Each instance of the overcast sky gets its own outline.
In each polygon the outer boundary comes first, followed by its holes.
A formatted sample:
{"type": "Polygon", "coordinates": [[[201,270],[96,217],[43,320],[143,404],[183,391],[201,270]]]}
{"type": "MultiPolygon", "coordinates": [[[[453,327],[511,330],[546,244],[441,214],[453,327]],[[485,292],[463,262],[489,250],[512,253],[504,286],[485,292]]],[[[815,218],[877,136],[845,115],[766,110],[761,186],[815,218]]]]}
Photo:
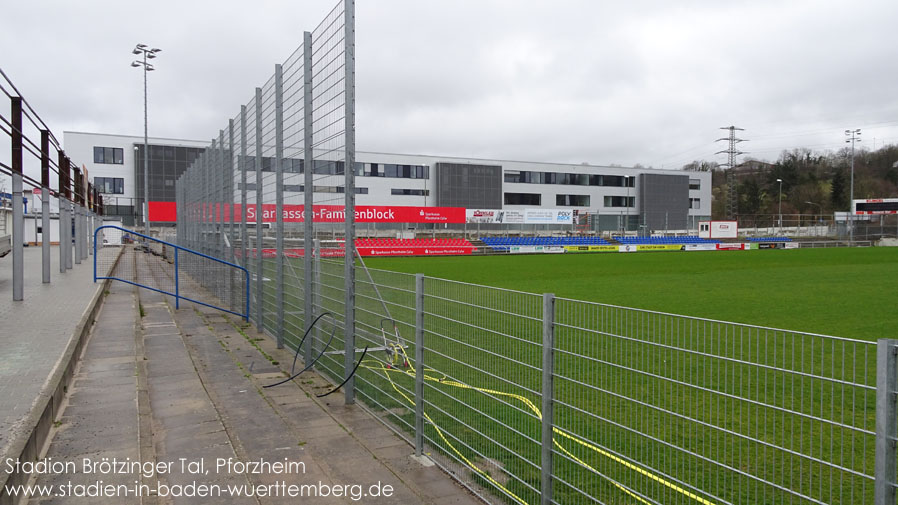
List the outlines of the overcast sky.
{"type": "MultiPolygon", "coordinates": [[[[723,162],[720,126],[744,127],[742,148],[755,158],[775,160],[782,149],[805,146],[817,150],[842,148],[845,128],[862,128],[865,148],[898,141],[898,0],[722,1],[460,0],[357,0],[357,148],[362,150],[471,157],[678,168],[696,158],[723,162]]],[[[335,4],[335,0],[177,1],[134,2],[123,0],[36,0],[5,3],[0,20],[0,65],[61,140],[63,130],[139,135],[143,133],[142,71],[130,67],[132,47],[139,42],[163,49],[150,76],[150,136],[210,140],[273,73],[274,64],[285,60],[335,4]]]]}

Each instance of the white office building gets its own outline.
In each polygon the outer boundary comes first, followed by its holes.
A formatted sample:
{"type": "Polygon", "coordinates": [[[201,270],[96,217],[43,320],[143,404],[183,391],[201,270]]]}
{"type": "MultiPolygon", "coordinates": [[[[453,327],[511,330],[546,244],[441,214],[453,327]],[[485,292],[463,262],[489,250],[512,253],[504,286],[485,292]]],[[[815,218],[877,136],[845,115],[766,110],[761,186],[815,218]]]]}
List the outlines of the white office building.
{"type": "MultiPolygon", "coordinates": [[[[711,173],[705,172],[467,158],[360,151],[356,153],[356,205],[454,207],[507,210],[541,209],[567,209],[592,216],[592,229],[599,231],[617,230],[646,231],[697,229],[697,222],[709,219],[711,206],[711,173]]],[[[91,180],[103,196],[108,214],[122,216],[126,225],[142,221],[139,215],[143,199],[143,137],[75,132],[64,132],[65,152],[74,160],[85,160],[91,180]]],[[[149,138],[150,201],[174,202],[176,180],[210,142],[156,138],[149,138]]],[[[286,201],[301,204],[302,181],[300,160],[292,160],[284,188],[286,201]]],[[[330,187],[316,185],[316,192],[334,192],[333,203],[339,203],[342,190],[338,177],[322,178],[329,171],[342,172],[341,163],[315,163],[316,180],[338,181],[330,187]]],[[[248,203],[255,203],[255,175],[247,174],[248,203]]],[[[266,187],[273,176],[271,159],[265,157],[262,168],[266,187]]],[[[240,184],[233,185],[239,201],[240,184]]]]}

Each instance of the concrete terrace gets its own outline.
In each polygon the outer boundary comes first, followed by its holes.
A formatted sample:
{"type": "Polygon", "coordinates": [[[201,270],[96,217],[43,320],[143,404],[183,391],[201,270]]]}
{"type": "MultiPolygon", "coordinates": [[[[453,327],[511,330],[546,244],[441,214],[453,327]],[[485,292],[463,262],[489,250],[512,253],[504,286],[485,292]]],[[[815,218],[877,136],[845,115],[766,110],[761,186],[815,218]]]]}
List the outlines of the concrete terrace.
{"type": "MultiPolygon", "coordinates": [[[[27,250],[25,302],[11,302],[11,295],[0,300],[0,313],[13,331],[0,335],[0,413],[4,414],[0,427],[1,461],[8,457],[77,465],[40,475],[10,474],[0,465],[0,482],[52,486],[52,495],[23,499],[10,496],[0,487],[0,503],[192,503],[400,503],[467,504],[479,501],[435,467],[426,467],[411,458],[413,448],[357,406],[345,406],[340,392],[319,400],[314,394],[332,386],[312,371],[295,381],[270,390],[261,387],[284,375],[281,368],[292,361],[292,353],[276,349],[273,341],[236,318],[205,307],[182,302],[180,311],[163,295],[119,282],[93,284],[91,259],[65,274],[55,273],[52,285],[40,285],[40,250],[27,250]],[[165,496],[165,490],[191,485],[217,489],[250,489],[264,486],[266,492],[249,497],[226,492],[205,496],[165,496]],[[59,490],[82,490],[99,481],[116,487],[112,496],[83,498],[60,495],[59,490]],[[101,462],[105,459],[137,464],[120,472],[84,471],[84,461],[101,462]],[[241,462],[294,463],[291,471],[254,473],[241,462]],[[289,486],[314,488],[319,497],[283,497],[289,486]],[[391,496],[371,495],[388,484],[391,496]],[[140,463],[155,464],[148,473],[140,463]]],[[[158,258],[128,248],[116,267],[148,276],[159,275],[158,258]]],[[[7,291],[8,279],[0,277],[0,290],[7,291]]]]}

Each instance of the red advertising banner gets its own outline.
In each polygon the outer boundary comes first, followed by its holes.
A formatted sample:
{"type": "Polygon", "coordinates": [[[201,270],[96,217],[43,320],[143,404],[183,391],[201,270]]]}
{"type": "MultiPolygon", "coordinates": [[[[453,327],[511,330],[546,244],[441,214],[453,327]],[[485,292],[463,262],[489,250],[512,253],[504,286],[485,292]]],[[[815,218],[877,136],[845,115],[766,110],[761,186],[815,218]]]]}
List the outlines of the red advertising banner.
{"type": "Polygon", "coordinates": [[[149,204],[149,220],[152,222],[176,222],[177,220],[176,202],[150,201],[149,204]]]}
{"type": "MultiPolygon", "coordinates": [[[[402,206],[355,206],[355,221],[361,223],[465,223],[465,209],[458,207],[424,207],[402,206]]],[[[336,205],[315,205],[313,218],[314,222],[335,223],[346,221],[344,206],[336,205]]],[[[230,206],[226,204],[211,204],[204,206],[205,220],[230,222],[232,218],[230,206]]],[[[284,205],[282,210],[284,222],[304,222],[304,205],[284,205]]],[[[262,204],[262,222],[277,222],[276,204],[262,204]]],[[[248,205],[246,209],[246,221],[252,223],[257,221],[258,205],[248,205]]],[[[233,209],[234,213],[233,217],[234,221],[240,221],[242,214],[241,204],[234,204],[233,209]]]]}
{"type": "Polygon", "coordinates": [[[749,250],[750,248],[744,243],[719,243],[715,245],[717,250],[749,250]]]}
{"type": "Polygon", "coordinates": [[[473,246],[467,247],[462,246],[426,247],[420,247],[389,246],[385,247],[358,247],[357,250],[360,256],[369,256],[373,257],[380,256],[413,256],[458,255],[468,255],[472,254],[473,246]]]}
{"type": "MultiPolygon", "coordinates": [[[[468,255],[472,254],[474,247],[455,246],[431,247],[411,247],[394,246],[390,247],[360,247],[356,249],[360,256],[368,257],[389,256],[426,256],[449,255],[468,255]]],[[[344,248],[327,248],[320,251],[321,256],[327,258],[344,257],[344,248]]],[[[289,248],[284,251],[285,258],[301,258],[304,254],[304,248],[289,248]]],[[[265,247],[262,251],[262,258],[276,258],[276,249],[265,247]]],[[[255,249],[248,250],[248,256],[255,257],[255,249]]],[[[241,256],[241,250],[236,250],[237,256],[241,256]]]]}

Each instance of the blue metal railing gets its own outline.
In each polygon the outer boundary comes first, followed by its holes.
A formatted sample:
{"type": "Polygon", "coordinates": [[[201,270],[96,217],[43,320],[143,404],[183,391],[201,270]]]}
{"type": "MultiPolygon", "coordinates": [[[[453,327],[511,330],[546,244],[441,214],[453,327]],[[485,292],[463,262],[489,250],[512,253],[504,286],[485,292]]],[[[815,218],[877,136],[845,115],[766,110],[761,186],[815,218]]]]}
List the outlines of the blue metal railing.
{"type": "Polygon", "coordinates": [[[156,292],[175,297],[176,309],[179,309],[180,299],[243,317],[245,321],[249,321],[250,305],[250,275],[246,268],[172,243],[164,241],[127,229],[112,225],[105,225],[97,228],[94,232],[94,252],[93,256],[94,274],[94,281],[108,279],[119,281],[156,292]],[[118,230],[125,234],[131,235],[170,247],[174,250],[174,292],[172,292],[114,276],[114,272],[109,272],[108,276],[98,275],[97,264],[98,233],[104,229],[113,229],[118,230]],[[239,270],[243,272],[245,283],[245,311],[241,313],[207,303],[182,295],[180,289],[179,262],[180,250],[239,270]]]}

